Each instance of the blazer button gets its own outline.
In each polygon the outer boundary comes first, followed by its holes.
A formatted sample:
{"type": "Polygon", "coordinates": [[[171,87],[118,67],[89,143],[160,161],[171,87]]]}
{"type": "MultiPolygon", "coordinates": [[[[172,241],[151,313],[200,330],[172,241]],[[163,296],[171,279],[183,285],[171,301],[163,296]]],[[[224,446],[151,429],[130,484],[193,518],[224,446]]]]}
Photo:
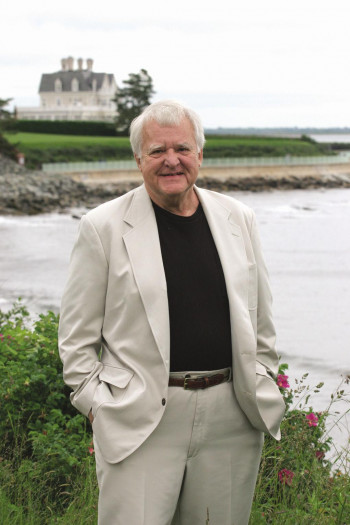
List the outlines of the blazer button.
{"type": "Polygon", "coordinates": [[[164,407],[166,403],[166,399],[164,397],[162,400],[162,404],[164,407]]]}

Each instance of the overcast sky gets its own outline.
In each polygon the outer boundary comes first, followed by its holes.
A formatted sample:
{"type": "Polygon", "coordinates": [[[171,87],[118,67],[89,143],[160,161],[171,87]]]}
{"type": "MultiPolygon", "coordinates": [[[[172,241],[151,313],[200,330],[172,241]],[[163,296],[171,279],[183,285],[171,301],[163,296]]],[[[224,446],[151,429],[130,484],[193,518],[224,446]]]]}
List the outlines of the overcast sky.
{"type": "Polygon", "coordinates": [[[119,86],[129,73],[145,68],[153,78],[156,94],[153,99],[172,98],[180,100],[198,111],[206,127],[350,126],[350,0],[296,0],[289,2],[278,0],[214,0],[206,7],[204,0],[179,0],[167,3],[163,0],[146,0],[135,2],[100,0],[93,2],[78,0],[52,2],[40,0],[6,1],[0,11],[0,98],[12,97],[17,106],[39,105],[38,87],[42,73],[50,73],[60,70],[60,59],[69,56],[94,59],[94,72],[113,73],[119,86]]]}

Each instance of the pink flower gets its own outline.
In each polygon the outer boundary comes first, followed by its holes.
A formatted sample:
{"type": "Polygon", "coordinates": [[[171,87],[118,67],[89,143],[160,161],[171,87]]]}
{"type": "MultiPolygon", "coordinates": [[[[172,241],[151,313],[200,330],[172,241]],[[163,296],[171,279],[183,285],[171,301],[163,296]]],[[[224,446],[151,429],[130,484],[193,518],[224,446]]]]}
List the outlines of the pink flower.
{"type": "Polygon", "coordinates": [[[279,374],[277,378],[277,385],[281,388],[289,388],[290,386],[288,382],[288,377],[287,375],[279,374]]]}
{"type": "Polygon", "coordinates": [[[279,472],[278,473],[279,481],[284,484],[286,484],[289,486],[291,486],[294,475],[294,472],[291,471],[287,469],[283,469],[279,472]]]}
{"type": "Polygon", "coordinates": [[[306,419],[308,420],[308,424],[310,427],[315,426],[317,426],[318,422],[318,417],[313,413],[311,413],[306,415],[306,419]]]}
{"type": "Polygon", "coordinates": [[[324,452],[318,450],[318,451],[315,452],[315,454],[316,458],[320,461],[324,458],[325,454],[324,452]]]}
{"type": "Polygon", "coordinates": [[[1,342],[3,342],[4,336],[1,332],[0,335],[1,342]]]}
{"type": "Polygon", "coordinates": [[[92,455],[94,453],[94,449],[91,447],[89,447],[88,450],[90,455],[92,455]]]}

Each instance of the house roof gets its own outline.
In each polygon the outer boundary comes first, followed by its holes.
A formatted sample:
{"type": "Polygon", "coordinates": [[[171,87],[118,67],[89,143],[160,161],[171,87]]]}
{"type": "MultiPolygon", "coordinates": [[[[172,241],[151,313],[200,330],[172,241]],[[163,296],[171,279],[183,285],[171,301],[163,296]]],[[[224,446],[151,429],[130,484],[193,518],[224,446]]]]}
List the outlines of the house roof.
{"type": "Polygon", "coordinates": [[[106,75],[110,84],[115,83],[113,74],[100,73],[96,73],[89,70],[75,70],[70,71],[59,71],[54,73],[42,75],[38,93],[47,92],[55,92],[55,80],[60,79],[62,83],[62,92],[71,92],[71,83],[74,78],[78,80],[79,84],[79,91],[92,91],[93,80],[96,80],[96,90],[100,90],[104,79],[106,75]]]}

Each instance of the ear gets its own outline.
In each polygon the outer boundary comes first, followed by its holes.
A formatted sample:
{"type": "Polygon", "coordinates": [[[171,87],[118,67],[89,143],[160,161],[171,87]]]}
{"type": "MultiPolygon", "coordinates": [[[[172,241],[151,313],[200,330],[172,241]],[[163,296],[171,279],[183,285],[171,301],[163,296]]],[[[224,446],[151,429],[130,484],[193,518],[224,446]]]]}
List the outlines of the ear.
{"type": "Polygon", "coordinates": [[[203,150],[202,148],[198,154],[199,167],[201,166],[203,159],[203,150]]]}
{"type": "Polygon", "coordinates": [[[134,153],[134,157],[137,164],[139,170],[142,171],[141,166],[141,158],[139,157],[135,154],[134,153]]]}

